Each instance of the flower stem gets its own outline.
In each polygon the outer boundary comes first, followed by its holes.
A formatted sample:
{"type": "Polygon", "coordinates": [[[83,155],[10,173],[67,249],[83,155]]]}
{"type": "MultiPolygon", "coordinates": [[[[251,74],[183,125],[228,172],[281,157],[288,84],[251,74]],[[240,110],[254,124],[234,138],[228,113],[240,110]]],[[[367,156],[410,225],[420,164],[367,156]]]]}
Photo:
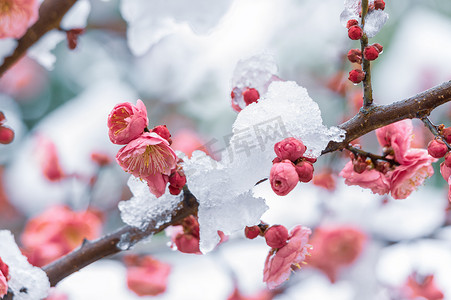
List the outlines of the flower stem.
{"type": "Polygon", "coordinates": [[[451,146],[446,140],[439,132],[439,130],[438,132],[439,126],[433,124],[427,116],[420,119],[422,120],[422,121],[425,125],[431,132],[435,137],[440,139],[448,148],[450,150],[451,150],[451,146]]]}
{"type": "MultiPolygon", "coordinates": [[[[362,69],[365,73],[365,77],[363,81],[363,108],[366,112],[368,108],[372,106],[373,102],[372,90],[371,79],[370,61],[366,60],[364,56],[362,56],[362,69]]],[[[368,12],[368,0],[362,0],[361,24],[363,32],[363,36],[360,40],[361,44],[361,51],[363,55],[365,49],[368,45],[368,38],[364,30],[365,22],[365,18],[368,12]]]]}
{"type": "Polygon", "coordinates": [[[391,164],[392,165],[399,165],[399,163],[392,159],[387,158],[386,155],[382,156],[378,155],[368,152],[365,151],[352,146],[350,143],[346,148],[348,150],[353,153],[353,154],[358,155],[365,157],[370,158],[374,165],[375,164],[377,163],[377,160],[382,160],[387,162],[391,164]]]}

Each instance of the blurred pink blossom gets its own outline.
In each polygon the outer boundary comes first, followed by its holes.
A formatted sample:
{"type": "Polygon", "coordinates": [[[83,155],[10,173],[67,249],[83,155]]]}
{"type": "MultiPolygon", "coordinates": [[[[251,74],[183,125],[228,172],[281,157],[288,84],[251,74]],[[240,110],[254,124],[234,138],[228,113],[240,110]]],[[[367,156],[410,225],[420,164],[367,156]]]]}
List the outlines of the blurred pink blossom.
{"type": "Polygon", "coordinates": [[[0,4],[0,39],[11,37],[17,39],[23,36],[27,29],[33,24],[37,21],[38,17],[39,1],[35,0],[3,0],[0,4]]]}
{"type": "Polygon", "coordinates": [[[412,123],[410,119],[406,119],[383,127],[376,130],[376,135],[379,142],[382,147],[391,147],[394,153],[394,158],[398,163],[403,164],[404,162],[404,157],[409,149],[410,148],[413,135],[413,127],[412,123]]]}
{"type": "Polygon", "coordinates": [[[128,288],[138,295],[141,296],[155,296],[165,292],[168,282],[168,278],[171,270],[171,266],[155,259],[150,256],[140,257],[131,255],[125,257],[125,262],[128,267],[127,270],[127,282],[128,288]]]}
{"type": "Polygon", "coordinates": [[[313,247],[311,254],[307,259],[308,266],[319,269],[327,275],[331,282],[335,282],[338,272],[342,267],[350,265],[360,256],[367,238],[366,234],[357,228],[346,226],[342,226],[338,227],[317,227],[310,241],[310,243],[313,247]]]}
{"type": "Polygon", "coordinates": [[[293,228],[290,233],[286,245],[279,249],[273,248],[270,251],[265,261],[263,282],[266,282],[269,289],[273,289],[277,287],[290,277],[292,266],[300,268],[299,264],[303,262],[308,252],[309,245],[307,244],[311,231],[309,228],[303,227],[298,225],[293,228]]]}
{"type": "Polygon", "coordinates": [[[404,286],[403,290],[405,295],[410,299],[440,300],[444,299],[444,295],[442,291],[438,288],[434,280],[434,275],[428,275],[423,277],[413,272],[408,278],[404,286]]]}
{"type": "Polygon", "coordinates": [[[235,286],[234,290],[231,295],[226,299],[229,300],[272,300],[274,295],[273,295],[271,291],[267,290],[263,290],[254,295],[250,296],[244,296],[236,286],[235,286]]]}
{"type": "Polygon", "coordinates": [[[21,238],[25,253],[29,259],[30,263],[36,266],[42,266],[47,264],[61,256],[66,254],[82,244],[84,239],[94,239],[100,236],[101,232],[102,220],[98,213],[89,210],[84,212],[75,212],[66,206],[53,206],[37,217],[30,219],[25,228],[21,238]]]}
{"type": "Polygon", "coordinates": [[[144,131],[148,124],[147,111],[145,105],[141,100],[137,100],[137,104],[135,106],[128,102],[117,104],[113,109],[109,115],[107,124],[109,129],[109,137],[112,143],[124,145],[139,137],[144,131]]]}
{"type": "Polygon", "coordinates": [[[66,176],[60,164],[56,146],[52,140],[42,135],[38,136],[38,137],[38,143],[36,153],[38,159],[40,164],[42,173],[48,180],[53,182],[62,180],[66,176]]]}
{"type": "Polygon", "coordinates": [[[0,258],[0,297],[2,297],[7,294],[8,290],[8,285],[7,281],[9,280],[9,268],[7,264],[2,261],[1,256],[0,258]]]}
{"type": "Polygon", "coordinates": [[[170,146],[175,150],[180,151],[184,153],[190,158],[193,151],[198,150],[204,151],[205,153],[209,154],[205,147],[205,143],[199,135],[195,131],[188,129],[182,129],[175,134],[173,138],[172,137],[173,142],[170,146]]]}

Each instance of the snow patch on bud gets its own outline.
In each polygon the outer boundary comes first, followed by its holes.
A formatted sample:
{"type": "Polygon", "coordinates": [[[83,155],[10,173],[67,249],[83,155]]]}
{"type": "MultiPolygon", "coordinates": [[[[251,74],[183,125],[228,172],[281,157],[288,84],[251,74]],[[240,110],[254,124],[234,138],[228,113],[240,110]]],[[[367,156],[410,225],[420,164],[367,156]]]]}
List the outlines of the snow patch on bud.
{"type": "Polygon", "coordinates": [[[369,39],[375,36],[381,29],[387,21],[389,17],[389,16],[385,11],[381,10],[373,10],[368,13],[365,19],[365,22],[364,31],[369,39]]]}

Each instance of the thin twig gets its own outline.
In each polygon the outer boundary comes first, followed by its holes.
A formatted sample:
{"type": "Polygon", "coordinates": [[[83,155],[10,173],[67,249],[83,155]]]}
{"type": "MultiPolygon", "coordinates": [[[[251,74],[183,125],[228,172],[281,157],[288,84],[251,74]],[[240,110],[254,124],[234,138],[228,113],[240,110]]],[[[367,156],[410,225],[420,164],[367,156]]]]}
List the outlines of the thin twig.
{"type": "Polygon", "coordinates": [[[427,116],[420,119],[422,120],[422,121],[425,125],[431,132],[436,138],[438,138],[447,146],[449,150],[451,150],[451,146],[446,140],[439,132],[439,130],[438,132],[439,126],[433,124],[427,116]]]}
{"type": "Polygon", "coordinates": [[[370,61],[366,60],[363,54],[365,49],[368,45],[368,38],[364,30],[365,22],[365,18],[367,14],[368,10],[368,0],[362,0],[362,6],[361,4],[362,9],[361,16],[361,24],[363,32],[363,36],[360,40],[361,44],[362,62],[362,69],[365,75],[363,82],[362,81],[363,87],[363,108],[364,112],[367,112],[367,109],[372,106],[373,102],[372,90],[371,79],[371,67],[370,61]]]}
{"type": "Polygon", "coordinates": [[[356,155],[359,155],[365,157],[370,158],[374,165],[375,163],[376,165],[377,160],[380,160],[385,161],[390,163],[390,165],[399,165],[399,163],[392,159],[387,158],[387,156],[382,156],[374,154],[352,146],[350,143],[346,148],[346,149],[350,151],[356,155]]]}
{"type": "Polygon", "coordinates": [[[58,28],[63,17],[67,12],[75,3],[78,0],[45,0],[41,5],[39,11],[39,20],[27,30],[23,37],[18,40],[18,44],[12,55],[5,58],[3,63],[0,67],[0,77],[21,58],[25,55],[26,51],[50,30],[58,28]]]}

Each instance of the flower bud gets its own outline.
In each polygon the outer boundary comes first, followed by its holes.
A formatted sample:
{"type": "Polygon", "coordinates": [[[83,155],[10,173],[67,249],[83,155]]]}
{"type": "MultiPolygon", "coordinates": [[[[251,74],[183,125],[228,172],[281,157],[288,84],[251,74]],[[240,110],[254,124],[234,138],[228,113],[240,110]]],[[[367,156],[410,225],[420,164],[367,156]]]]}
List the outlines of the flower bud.
{"type": "Polygon", "coordinates": [[[365,159],[360,156],[357,159],[353,160],[353,169],[356,173],[361,174],[365,171],[368,165],[367,164],[365,159]]]}
{"type": "Polygon", "coordinates": [[[1,110],[0,112],[0,124],[3,124],[4,120],[5,122],[5,117],[3,112],[1,110]]]}
{"type": "Polygon", "coordinates": [[[362,55],[361,50],[357,49],[350,49],[347,55],[348,60],[352,63],[356,63],[361,64],[362,60],[362,55]]]}
{"type": "Polygon", "coordinates": [[[374,5],[375,9],[377,9],[384,10],[385,8],[385,2],[382,0],[375,0],[374,5]]]}
{"type": "Polygon", "coordinates": [[[386,174],[390,169],[390,163],[386,161],[380,161],[375,165],[375,169],[379,172],[383,174],[386,174]]]}
{"type": "Polygon", "coordinates": [[[351,71],[350,70],[348,79],[352,82],[356,84],[360,83],[365,78],[365,74],[362,70],[358,69],[355,69],[351,71]]]}
{"type": "Polygon", "coordinates": [[[274,225],[269,228],[265,233],[265,237],[267,245],[273,248],[279,249],[286,245],[287,240],[289,235],[287,228],[282,225],[274,225]]]}
{"type": "Polygon", "coordinates": [[[270,183],[273,190],[278,196],[283,196],[287,195],[290,191],[294,189],[298,182],[298,175],[294,166],[292,162],[287,160],[281,161],[283,162],[273,164],[270,173],[270,183]]]}
{"type": "Polygon", "coordinates": [[[182,189],[180,188],[175,187],[171,185],[169,185],[168,188],[171,195],[179,195],[182,189]]]}
{"type": "Polygon", "coordinates": [[[0,144],[8,144],[12,142],[14,138],[14,134],[15,135],[13,130],[7,127],[1,126],[0,127],[0,144]]]}
{"type": "Polygon", "coordinates": [[[154,132],[161,136],[161,137],[165,139],[169,142],[171,143],[170,141],[171,135],[169,131],[166,126],[167,125],[161,125],[154,127],[152,130],[152,132],[154,132]]]}
{"type": "Polygon", "coordinates": [[[254,88],[248,88],[247,89],[246,88],[242,94],[245,102],[247,106],[248,105],[255,102],[256,103],[260,97],[259,92],[254,88]]]}
{"type": "Polygon", "coordinates": [[[246,238],[251,239],[253,239],[257,237],[261,232],[259,226],[252,226],[250,227],[246,226],[245,229],[245,234],[246,238]]]}
{"type": "Polygon", "coordinates": [[[309,182],[313,177],[314,168],[312,164],[310,162],[304,161],[302,161],[297,164],[296,164],[295,168],[300,182],[309,182]]]}
{"type": "Polygon", "coordinates": [[[365,48],[363,54],[365,59],[370,61],[374,60],[378,58],[379,52],[377,48],[371,45],[366,47],[365,48]]]}
{"type": "Polygon", "coordinates": [[[310,157],[304,157],[304,160],[311,163],[311,164],[316,163],[317,159],[318,158],[310,157]]]}
{"type": "Polygon", "coordinates": [[[447,143],[451,143],[451,127],[448,127],[443,129],[442,128],[441,133],[445,139],[447,143]]]}
{"type": "Polygon", "coordinates": [[[355,19],[351,19],[347,21],[347,23],[346,28],[348,29],[352,26],[357,25],[360,23],[355,19]]]}
{"type": "Polygon", "coordinates": [[[91,160],[101,167],[105,166],[111,163],[112,161],[112,159],[108,154],[99,152],[92,152],[91,155],[91,160]]]}
{"type": "Polygon", "coordinates": [[[352,25],[354,26],[349,27],[348,32],[348,37],[352,40],[359,40],[363,35],[363,31],[361,27],[357,25],[352,25]]]}
{"type": "Polygon", "coordinates": [[[299,140],[292,137],[283,140],[279,142],[274,145],[274,150],[276,154],[279,158],[283,160],[286,159],[291,161],[295,161],[299,158],[305,153],[306,149],[305,145],[299,140]]]}
{"type": "Polygon", "coordinates": [[[186,177],[183,173],[183,171],[174,171],[169,177],[169,184],[175,188],[181,189],[186,183],[186,177]]]}
{"type": "Polygon", "coordinates": [[[273,164],[278,163],[279,163],[283,160],[281,158],[277,157],[275,158],[274,158],[272,162],[273,164]]]}
{"type": "Polygon", "coordinates": [[[449,168],[451,168],[451,152],[449,152],[445,155],[445,159],[444,161],[445,165],[449,168]]]}
{"type": "Polygon", "coordinates": [[[427,148],[429,155],[430,155],[435,158],[440,158],[444,156],[448,151],[448,148],[446,144],[442,141],[438,139],[433,139],[435,140],[430,141],[427,148]]]}

